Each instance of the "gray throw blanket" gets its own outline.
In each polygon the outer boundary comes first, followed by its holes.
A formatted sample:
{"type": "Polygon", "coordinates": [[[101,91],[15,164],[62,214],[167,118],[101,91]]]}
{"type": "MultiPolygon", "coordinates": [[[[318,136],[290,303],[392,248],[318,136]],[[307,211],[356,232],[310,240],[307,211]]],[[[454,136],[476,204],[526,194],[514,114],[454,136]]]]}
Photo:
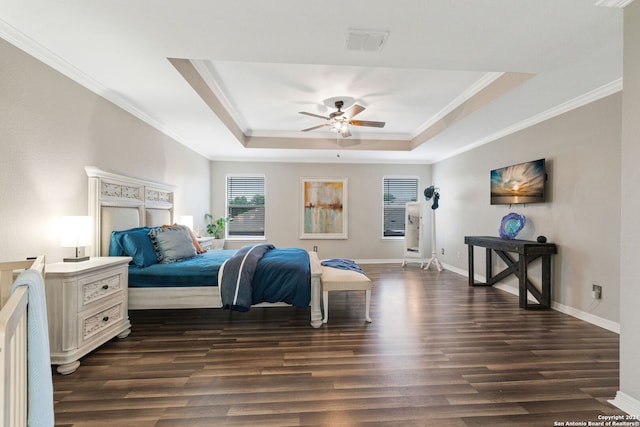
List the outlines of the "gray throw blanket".
{"type": "Polygon", "coordinates": [[[219,287],[223,308],[239,311],[248,311],[252,303],[252,285],[253,279],[259,260],[270,250],[276,248],[271,244],[246,245],[230,258],[224,262],[219,271],[219,287]]]}

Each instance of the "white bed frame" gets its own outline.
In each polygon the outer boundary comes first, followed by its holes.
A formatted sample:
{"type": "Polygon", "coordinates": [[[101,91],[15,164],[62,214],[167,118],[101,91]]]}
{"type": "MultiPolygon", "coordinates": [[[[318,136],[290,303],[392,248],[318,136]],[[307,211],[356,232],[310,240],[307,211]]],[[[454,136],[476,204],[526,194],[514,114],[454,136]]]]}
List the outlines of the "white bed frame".
{"type": "MultiPolygon", "coordinates": [[[[93,166],[86,166],[85,170],[89,180],[89,215],[93,218],[94,244],[91,252],[91,256],[107,256],[111,232],[142,226],[150,227],[173,223],[175,187],[167,184],[148,181],[107,172],[93,166]]],[[[218,286],[200,287],[136,288],[129,288],[129,309],[194,308],[221,308],[222,304],[218,286]]],[[[321,300],[321,267],[316,252],[309,252],[311,267],[311,326],[316,328],[322,325],[321,300]]],[[[284,305],[263,303],[257,306],[284,305]]]]}
{"type": "Polygon", "coordinates": [[[27,355],[27,322],[28,290],[26,286],[19,287],[10,296],[10,290],[16,275],[16,270],[33,269],[44,275],[44,256],[40,256],[34,260],[0,263],[0,405],[0,427],[8,426],[26,426],[28,414],[27,355]]]}

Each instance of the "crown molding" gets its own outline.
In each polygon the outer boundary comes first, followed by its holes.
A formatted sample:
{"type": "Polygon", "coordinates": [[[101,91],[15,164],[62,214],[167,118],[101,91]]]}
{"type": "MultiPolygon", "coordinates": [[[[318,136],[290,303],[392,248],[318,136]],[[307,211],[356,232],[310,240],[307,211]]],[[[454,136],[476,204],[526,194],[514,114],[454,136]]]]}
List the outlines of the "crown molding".
{"type": "Polygon", "coordinates": [[[434,160],[434,163],[449,158],[454,157],[460,154],[491,142],[555,117],[600,99],[618,92],[623,89],[623,79],[619,78],[594,90],[529,118],[514,124],[464,147],[463,149],[455,151],[445,157],[434,160]]]}
{"type": "Polygon", "coordinates": [[[596,6],[608,7],[623,8],[633,2],[633,0],[597,0],[595,4],[596,4],[596,6]]]}
{"type": "Polygon", "coordinates": [[[181,138],[167,128],[160,122],[137,108],[124,98],[107,89],[105,86],[45,47],[16,29],[1,19],[0,20],[0,37],[24,52],[40,61],[99,96],[107,100],[163,133],[176,141],[181,141],[181,138]]]}

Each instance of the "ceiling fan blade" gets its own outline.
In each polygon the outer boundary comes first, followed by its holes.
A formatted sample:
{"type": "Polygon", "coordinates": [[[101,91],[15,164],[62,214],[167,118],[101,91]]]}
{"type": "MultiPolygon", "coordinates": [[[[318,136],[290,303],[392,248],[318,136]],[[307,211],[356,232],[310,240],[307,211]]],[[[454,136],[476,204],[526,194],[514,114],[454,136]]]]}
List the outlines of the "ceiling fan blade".
{"type": "Polygon", "coordinates": [[[385,126],[385,122],[371,121],[351,120],[350,119],[349,124],[356,126],[360,126],[375,127],[382,128],[385,126]]]}
{"type": "Polygon", "coordinates": [[[301,130],[304,131],[309,131],[323,127],[327,126],[331,126],[330,125],[329,123],[324,123],[326,124],[323,124],[308,128],[301,130]]]}
{"type": "Polygon", "coordinates": [[[323,116],[316,114],[305,112],[299,112],[299,114],[307,115],[310,116],[320,118],[326,120],[330,120],[330,118],[325,116],[323,116]]]}
{"type": "Polygon", "coordinates": [[[366,109],[362,106],[358,104],[355,104],[350,107],[344,111],[344,115],[350,118],[352,118],[366,109]]]}

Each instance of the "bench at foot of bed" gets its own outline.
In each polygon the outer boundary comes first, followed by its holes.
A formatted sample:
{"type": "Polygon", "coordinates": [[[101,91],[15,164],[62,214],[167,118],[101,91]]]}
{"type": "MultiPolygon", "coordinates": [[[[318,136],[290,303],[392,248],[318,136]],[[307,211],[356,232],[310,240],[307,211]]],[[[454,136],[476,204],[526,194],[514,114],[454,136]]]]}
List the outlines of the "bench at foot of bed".
{"type": "Polygon", "coordinates": [[[369,278],[363,274],[356,271],[336,268],[325,266],[321,266],[322,272],[321,278],[323,299],[324,311],[323,323],[327,323],[328,319],[328,293],[331,291],[340,291],[365,290],[365,318],[366,322],[372,322],[370,316],[371,282],[369,278]]]}

